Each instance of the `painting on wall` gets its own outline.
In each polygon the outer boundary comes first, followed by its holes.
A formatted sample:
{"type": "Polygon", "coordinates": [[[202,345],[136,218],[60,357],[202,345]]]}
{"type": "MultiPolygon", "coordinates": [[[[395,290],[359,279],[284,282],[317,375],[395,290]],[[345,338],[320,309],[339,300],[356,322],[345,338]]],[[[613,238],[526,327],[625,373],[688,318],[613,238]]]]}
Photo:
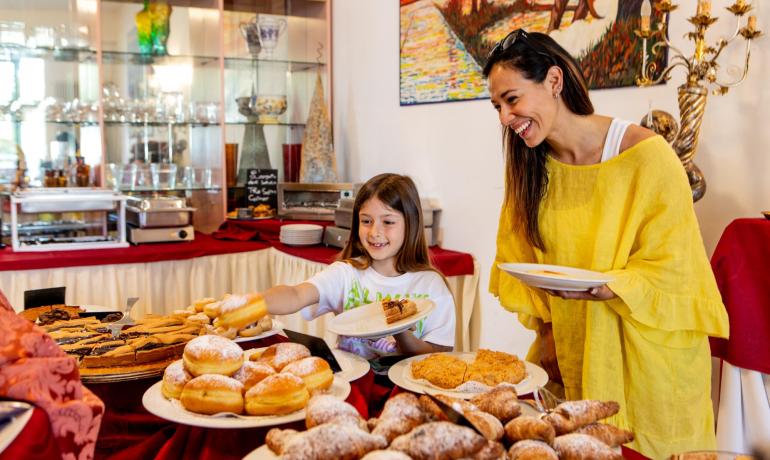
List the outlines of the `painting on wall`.
{"type": "MultiPolygon", "coordinates": [[[[547,33],[572,54],[579,62],[591,89],[596,89],[632,86],[641,65],[642,55],[642,41],[633,32],[640,27],[640,11],[642,0],[400,0],[400,104],[405,105],[480,99],[489,97],[482,71],[487,55],[494,45],[511,31],[520,28],[533,32],[547,33]]],[[[654,55],[653,62],[658,72],[665,67],[667,57],[664,47],[654,55]]],[[[651,22],[660,23],[662,17],[658,16],[651,22]]]]}

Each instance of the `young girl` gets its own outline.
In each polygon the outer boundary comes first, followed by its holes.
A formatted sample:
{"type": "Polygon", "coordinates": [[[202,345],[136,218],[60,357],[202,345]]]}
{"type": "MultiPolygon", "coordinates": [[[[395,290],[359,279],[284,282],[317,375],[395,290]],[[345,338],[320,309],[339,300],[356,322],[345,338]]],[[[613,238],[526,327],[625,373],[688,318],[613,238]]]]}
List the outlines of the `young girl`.
{"type": "MultiPolygon", "coordinates": [[[[359,191],[354,204],[351,236],[338,261],[305,282],[295,286],[276,286],[262,293],[266,301],[269,313],[281,315],[294,313],[304,308],[302,315],[308,321],[329,312],[339,313],[366,304],[388,298],[427,298],[436,303],[436,308],[423,320],[417,324],[414,331],[408,330],[393,336],[398,352],[405,355],[413,355],[453,349],[455,332],[455,309],[454,300],[443,276],[431,265],[423,229],[423,220],[419,196],[414,183],[409,177],[393,174],[381,174],[367,181],[359,191]]],[[[370,359],[376,358],[382,351],[390,351],[384,341],[339,337],[339,347],[370,359]]]]}

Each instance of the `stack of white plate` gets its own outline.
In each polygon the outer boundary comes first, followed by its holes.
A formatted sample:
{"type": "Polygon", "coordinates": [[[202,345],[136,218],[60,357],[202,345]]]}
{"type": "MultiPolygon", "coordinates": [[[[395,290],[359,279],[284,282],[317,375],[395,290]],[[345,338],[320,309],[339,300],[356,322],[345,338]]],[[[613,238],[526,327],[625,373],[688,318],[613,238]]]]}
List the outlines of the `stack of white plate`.
{"type": "Polygon", "coordinates": [[[284,244],[298,246],[313,245],[322,243],[323,231],[323,227],[319,225],[309,224],[289,224],[281,227],[280,232],[280,241],[284,244]]]}

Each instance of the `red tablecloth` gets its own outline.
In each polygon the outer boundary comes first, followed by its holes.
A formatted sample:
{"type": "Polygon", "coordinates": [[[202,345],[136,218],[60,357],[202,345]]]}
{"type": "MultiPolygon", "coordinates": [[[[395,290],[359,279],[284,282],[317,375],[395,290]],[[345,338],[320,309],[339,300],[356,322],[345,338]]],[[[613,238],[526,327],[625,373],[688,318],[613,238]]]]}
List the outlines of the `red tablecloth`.
{"type": "Polygon", "coordinates": [[[51,430],[51,425],[47,413],[41,408],[35,407],[31,417],[23,429],[16,437],[0,454],[0,460],[60,460],[62,456],[51,430]]]}
{"type": "MultiPolygon", "coordinates": [[[[308,260],[327,264],[334,261],[339,250],[321,245],[308,247],[293,247],[282,244],[279,240],[280,226],[291,223],[310,223],[329,225],[333,222],[307,221],[285,221],[274,219],[257,221],[226,221],[218,231],[211,235],[196,232],[195,240],[190,242],[158,243],[140,245],[117,249],[102,249],[71,251],[15,252],[8,247],[0,251],[0,270],[23,270],[115,264],[142,263],[187,259],[199,257],[260,250],[273,247],[282,252],[308,260]]],[[[438,247],[430,247],[430,254],[435,266],[446,276],[471,275],[474,271],[473,259],[470,254],[448,250],[438,247]]]]}
{"type": "Polygon", "coordinates": [[[195,240],[187,242],[159,243],[137,245],[126,248],[81,250],[75,251],[13,252],[10,247],[0,250],[0,270],[22,270],[82,266],[155,262],[170,260],[179,260],[205,256],[252,251],[269,248],[267,244],[255,241],[224,241],[196,231],[195,240]]]}
{"type": "MultiPolygon", "coordinates": [[[[243,240],[249,237],[258,239],[285,253],[308,260],[329,264],[336,259],[339,249],[321,245],[306,247],[295,247],[282,244],[279,240],[281,226],[288,224],[303,223],[310,223],[325,226],[333,225],[333,222],[321,221],[304,221],[269,219],[250,221],[235,220],[229,219],[211,236],[218,238],[236,240],[243,240]]],[[[436,246],[429,248],[430,256],[434,265],[446,276],[454,276],[469,275],[474,273],[473,257],[469,254],[445,249],[436,246]]]]}
{"type": "Polygon", "coordinates": [[[737,219],[728,225],[718,243],[711,261],[716,280],[729,316],[730,326],[730,339],[711,339],[712,355],[723,359],[738,367],[770,374],[770,268],[770,221],[765,219],[737,219]]]}

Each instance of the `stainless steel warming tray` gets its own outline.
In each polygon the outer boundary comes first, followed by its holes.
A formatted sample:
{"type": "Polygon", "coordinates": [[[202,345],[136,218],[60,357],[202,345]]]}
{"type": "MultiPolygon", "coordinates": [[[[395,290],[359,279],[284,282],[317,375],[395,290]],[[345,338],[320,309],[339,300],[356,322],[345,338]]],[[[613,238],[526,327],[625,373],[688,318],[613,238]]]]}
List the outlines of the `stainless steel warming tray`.
{"type": "Polygon", "coordinates": [[[185,198],[179,197],[157,196],[159,197],[129,197],[127,201],[126,212],[126,219],[128,223],[136,227],[145,228],[180,227],[186,226],[190,224],[192,220],[192,214],[196,209],[186,205],[185,198]]]}

